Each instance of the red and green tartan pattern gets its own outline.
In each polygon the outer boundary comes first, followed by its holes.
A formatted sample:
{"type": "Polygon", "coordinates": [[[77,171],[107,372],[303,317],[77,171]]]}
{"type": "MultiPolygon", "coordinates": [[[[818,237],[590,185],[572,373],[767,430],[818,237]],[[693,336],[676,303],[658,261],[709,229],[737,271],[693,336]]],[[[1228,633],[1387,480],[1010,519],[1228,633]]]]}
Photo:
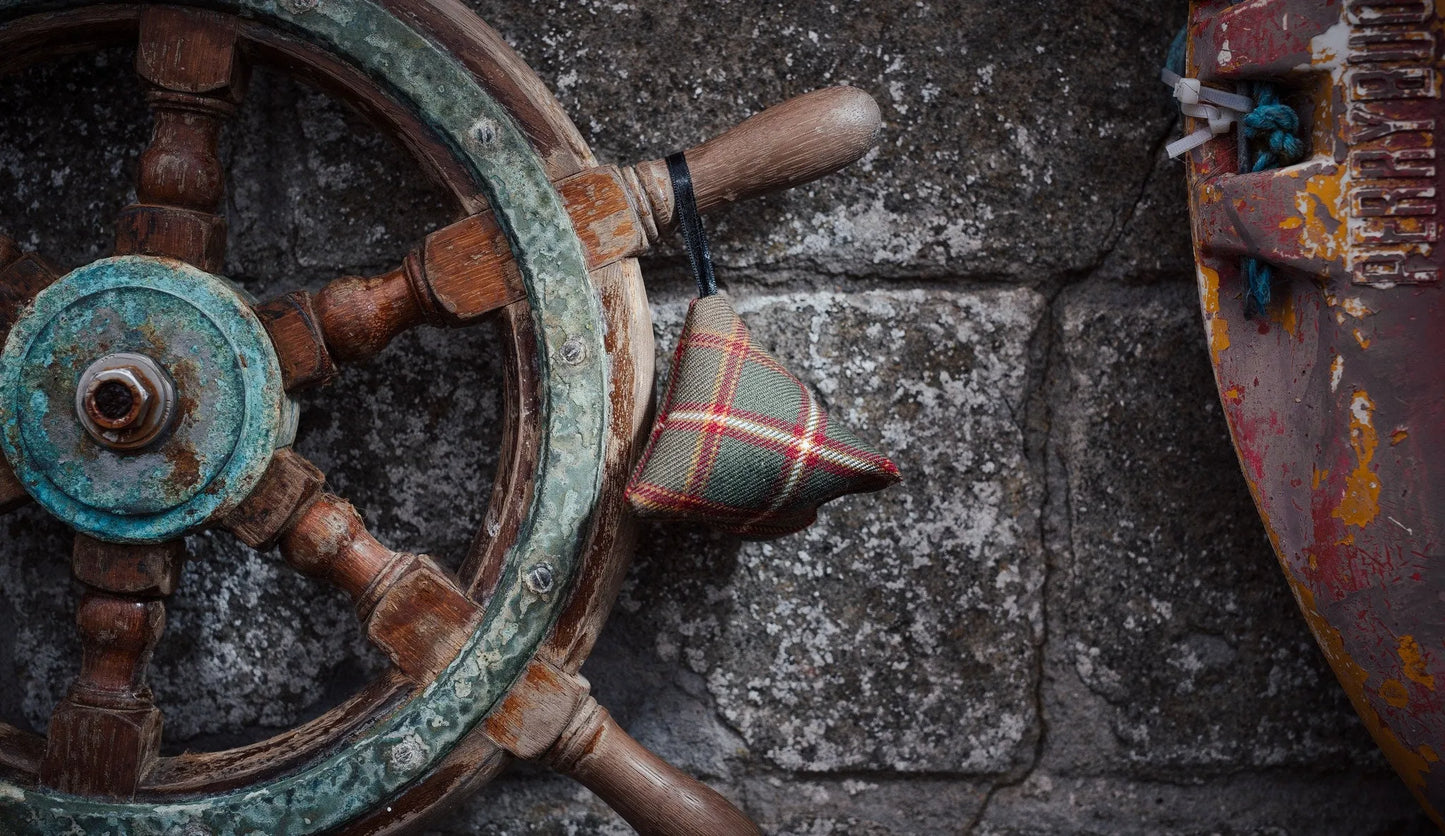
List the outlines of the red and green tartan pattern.
{"type": "Polygon", "coordinates": [[[898,467],[831,419],[802,382],[756,344],[746,326],[723,296],[710,296],[693,300],[674,358],[672,374],[646,450],[626,492],[629,502],[639,516],[704,522],[748,539],[770,539],[799,531],[815,521],[818,505],[844,494],[879,490],[900,481],[898,467]]]}

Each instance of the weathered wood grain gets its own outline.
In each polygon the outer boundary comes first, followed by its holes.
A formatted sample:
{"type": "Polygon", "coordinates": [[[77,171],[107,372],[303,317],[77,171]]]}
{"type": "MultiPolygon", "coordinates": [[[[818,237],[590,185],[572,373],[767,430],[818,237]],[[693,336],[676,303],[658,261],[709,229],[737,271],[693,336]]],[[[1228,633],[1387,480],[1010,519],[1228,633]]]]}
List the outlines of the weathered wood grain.
{"type": "Polygon", "coordinates": [[[395,552],[382,545],[367,530],[355,508],[335,495],[323,494],[298,512],[279,538],[281,554],[297,571],[323,580],[341,589],[352,599],[369,638],[407,675],[419,683],[427,683],[454,658],[478,622],[481,610],[437,564],[426,556],[395,552]]]}
{"type": "Polygon", "coordinates": [[[161,598],[170,596],[177,588],[186,557],[184,540],[176,540],[161,544],[121,545],[105,542],[77,534],[72,555],[72,572],[77,580],[94,589],[142,598],[161,598]]]}
{"type": "Polygon", "coordinates": [[[137,182],[137,202],[122,211],[117,227],[116,253],[176,257],[211,273],[220,271],[225,243],[225,224],[218,214],[225,187],[218,147],[221,130],[234,111],[244,88],[245,69],[236,52],[236,29],[231,19],[214,13],[158,6],[145,8],[140,17],[136,69],[151,87],[147,95],[155,120],[151,142],[141,156],[137,182]]]}
{"type": "Polygon", "coordinates": [[[514,302],[525,298],[525,287],[506,238],[489,211],[469,217],[429,235],[423,247],[406,258],[400,268],[372,278],[346,277],[332,282],[315,296],[314,307],[324,345],[333,357],[346,362],[361,362],[376,355],[401,332],[424,323],[448,327],[467,326],[514,302]]]}
{"type": "MultiPolygon", "coordinates": [[[[806,183],[839,170],[861,158],[875,144],[881,127],[881,112],[872,97],[857,88],[838,86],[813,91],[769,108],[685,153],[699,212],[806,183]]],[[[636,174],[660,230],[670,229],[675,222],[671,180],[663,160],[655,160],[636,165],[636,174]]]]}
{"type": "Polygon", "coordinates": [[[286,294],[256,307],[255,312],[271,338],[280,363],[284,388],[289,392],[312,386],[324,385],[332,380],[337,372],[335,362],[326,346],[313,299],[310,294],[300,291],[286,294]]]}
{"type": "Polygon", "coordinates": [[[31,499],[5,459],[0,456],[0,513],[5,513],[27,503],[31,499]]]}
{"type": "Polygon", "coordinates": [[[4,268],[12,262],[20,257],[21,251],[17,244],[10,238],[4,235],[0,235],[0,268],[4,268]]]}
{"type": "Polygon", "coordinates": [[[16,250],[11,253],[10,259],[0,271],[0,341],[15,323],[21,310],[35,295],[58,279],[61,274],[60,270],[38,255],[31,253],[21,253],[16,250]]]}
{"type": "Polygon", "coordinates": [[[590,695],[582,703],[568,728],[542,761],[563,774],[569,775],[597,794],[643,836],[759,836],[759,828],[718,792],[671,766],[628,735],[590,695]]]}
{"type": "Polygon", "coordinates": [[[321,471],[290,448],[282,448],[275,453],[260,482],[250,496],[228,514],[221,524],[241,541],[258,550],[266,550],[274,546],[283,533],[294,524],[297,515],[320,497],[326,479],[321,471]]]}
{"type": "Polygon", "coordinates": [[[604,166],[584,171],[558,182],[556,186],[583,247],[589,269],[594,270],[628,257],[633,257],[645,253],[651,244],[638,209],[638,200],[628,188],[621,171],[615,166],[604,166]]]}
{"type": "Polygon", "coordinates": [[[82,599],[77,616],[82,646],[81,670],[74,684],[52,715],[39,774],[39,783],[64,792],[122,799],[131,799],[158,754],[162,721],[146,682],[146,668],[164,625],[164,606],[157,600],[91,590],[82,599]]]}
{"type": "Polygon", "coordinates": [[[438,318],[447,325],[464,325],[514,301],[525,298],[525,287],[507,239],[491,212],[484,212],[470,217],[427,236],[421,263],[420,279],[433,300],[438,318]]]}

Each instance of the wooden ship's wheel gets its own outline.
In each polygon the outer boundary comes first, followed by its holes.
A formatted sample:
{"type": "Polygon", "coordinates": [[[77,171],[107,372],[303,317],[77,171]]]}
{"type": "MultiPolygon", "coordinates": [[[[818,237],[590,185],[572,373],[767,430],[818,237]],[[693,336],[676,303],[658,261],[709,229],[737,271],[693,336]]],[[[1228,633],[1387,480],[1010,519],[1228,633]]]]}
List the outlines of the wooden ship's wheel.
{"type": "MultiPolygon", "coordinates": [[[[720,795],[656,758],[617,727],[577,673],[610,610],[630,554],[632,530],[621,496],[651,404],[654,342],[636,258],[673,225],[672,185],[663,162],[601,167],[546,89],[495,33],[453,0],[208,0],[203,6],[0,0],[0,73],[61,53],[138,40],[136,63],[156,125],[140,162],[136,203],[120,211],[114,255],[65,273],[0,236],[0,332],[8,332],[0,362],[0,510],[33,501],[77,531],[71,568],[85,589],[77,619],[84,654],[80,673],[41,737],[0,725],[0,831],[11,833],[245,834],[402,832],[499,773],[513,758],[535,759],[582,781],[644,833],[753,833],[757,828],[720,795]],[[275,67],[332,92],[398,139],[453,198],[460,221],[430,235],[393,271],[257,303],[219,275],[226,238],[218,135],[243,98],[250,64],[275,67]],[[297,392],[326,383],[415,325],[455,327],[495,321],[503,334],[507,413],[500,464],[482,530],[459,573],[377,542],[348,502],[325,491],[324,475],[293,450],[297,392]],[[263,742],[228,751],[160,756],[161,718],[144,676],[185,558],[183,535],[204,528],[225,530],[256,549],[276,548],[295,569],[334,584],[352,598],[365,635],[391,660],[391,670],[326,714],[263,742]]],[[[879,126],[876,104],[859,91],[835,87],[782,104],[689,153],[700,210],[833,172],[863,154],[879,126]]]]}

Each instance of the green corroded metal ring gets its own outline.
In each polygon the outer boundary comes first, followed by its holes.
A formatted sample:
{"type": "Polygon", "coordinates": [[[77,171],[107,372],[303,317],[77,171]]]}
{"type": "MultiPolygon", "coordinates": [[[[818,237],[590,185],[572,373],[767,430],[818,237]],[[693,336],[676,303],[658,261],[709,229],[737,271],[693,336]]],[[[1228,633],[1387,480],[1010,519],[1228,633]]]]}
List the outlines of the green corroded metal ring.
{"type": "Polygon", "coordinates": [[[295,429],[295,406],[283,392],[280,366],[268,336],[241,293],[222,280],[178,261],[127,255],[99,261],[76,270],[40,293],[9,335],[0,364],[0,447],[31,495],[51,513],[85,535],[117,542],[157,542],[173,539],[234,507],[255,488],[277,447],[291,444],[295,429]],[[172,428],[159,442],[137,451],[111,449],[85,432],[77,415],[76,392],[84,371],[100,358],[120,353],[153,359],[174,380],[179,394],[172,428]]]}
{"type": "MultiPolygon", "coordinates": [[[[602,307],[586,271],[582,248],[537,153],[507,113],[455,57],[379,5],[368,0],[328,0],[278,3],[267,0],[213,0],[193,4],[258,20],[306,39],[377,80],[451,146],[455,157],[482,187],[509,240],[526,287],[537,337],[540,442],[531,503],[479,625],[453,662],[414,698],[298,770],[235,790],[152,801],[110,802],[0,781],[0,832],[98,834],[290,834],[332,829],[378,808],[433,770],[446,754],[476,728],[513,684],[559,615],[578,569],[585,535],[602,491],[610,402],[602,307]],[[556,578],[550,587],[529,588],[522,578],[544,564],[556,578]],[[551,363],[569,341],[584,348],[575,363],[551,363]]],[[[79,0],[0,0],[0,23],[30,14],[81,7],[79,0]]]]}

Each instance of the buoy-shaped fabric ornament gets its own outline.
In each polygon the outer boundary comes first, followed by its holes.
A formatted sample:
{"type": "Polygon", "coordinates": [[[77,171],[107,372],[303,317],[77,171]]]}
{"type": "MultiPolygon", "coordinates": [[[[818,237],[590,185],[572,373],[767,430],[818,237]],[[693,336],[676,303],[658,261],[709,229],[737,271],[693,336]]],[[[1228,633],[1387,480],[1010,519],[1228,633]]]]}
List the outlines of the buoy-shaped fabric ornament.
{"type": "Polygon", "coordinates": [[[707,241],[696,209],[685,161],[678,153],[668,159],[680,225],[701,296],[692,302],[673,360],[672,373],[647,446],[627,490],[627,499],[638,516],[701,522],[748,539],[770,539],[799,531],[815,521],[819,505],[845,494],[879,490],[900,481],[898,467],[833,420],[805,384],[757,344],[748,328],[725,298],[718,296],[707,241]]]}

